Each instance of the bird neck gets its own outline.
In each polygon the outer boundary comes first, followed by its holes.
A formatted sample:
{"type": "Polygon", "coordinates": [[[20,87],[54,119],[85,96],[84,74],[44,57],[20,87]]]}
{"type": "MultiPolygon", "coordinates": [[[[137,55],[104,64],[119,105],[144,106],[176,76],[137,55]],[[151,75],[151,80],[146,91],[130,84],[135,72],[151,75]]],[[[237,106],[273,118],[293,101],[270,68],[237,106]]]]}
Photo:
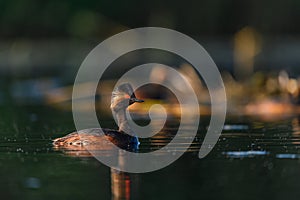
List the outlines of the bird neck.
{"type": "Polygon", "coordinates": [[[119,126],[119,130],[120,132],[124,132],[131,135],[134,135],[134,133],[132,129],[131,129],[126,116],[126,111],[125,109],[121,109],[116,112],[114,112],[115,116],[116,116],[118,125],[119,126]]]}

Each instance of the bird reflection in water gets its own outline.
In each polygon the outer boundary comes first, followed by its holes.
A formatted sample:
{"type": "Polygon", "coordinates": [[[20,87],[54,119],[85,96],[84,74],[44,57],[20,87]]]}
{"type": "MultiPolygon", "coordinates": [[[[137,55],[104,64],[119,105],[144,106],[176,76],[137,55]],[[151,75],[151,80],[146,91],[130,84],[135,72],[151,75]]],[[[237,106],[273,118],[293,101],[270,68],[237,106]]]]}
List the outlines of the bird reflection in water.
{"type": "MultiPolygon", "coordinates": [[[[139,192],[138,193],[139,182],[139,176],[136,175],[138,174],[133,174],[116,170],[116,169],[111,168],[110,170],[111,184],[111,192],[112,200],[119,200],[140,199],[138,198],[139,192]]],[[[55,150],[63,151],[66,155],[74,157],[80,157],[84,158],[93,157],[95,156],[90,153],[90,150],[85,149],[83,146],[66,146],[62,148],[56,147],[54,147],[54,151],[55,150]]],[[[102,156],[109,156],[110,152],[108,148],[102,151],[102,156]]],[[[124,163],[125,162],[123,158],[122,154],[119,154],[119,159],[120,163],[124,163]]],[[[134,149],[130,149],[130,151],[136,151],[135,147],[134,149]]],[[[95,148],[98,146],[95,146],[91,148],[95,148]]]]}
{"type": "Polygon", "coordinates": [[[112,200],[121,200],[138,199],[139,194],[138,190],[139,186],[139,177],[135,174],[128,173],[119,171],[114,169],[111,169],[111,188],[112,200]]]}

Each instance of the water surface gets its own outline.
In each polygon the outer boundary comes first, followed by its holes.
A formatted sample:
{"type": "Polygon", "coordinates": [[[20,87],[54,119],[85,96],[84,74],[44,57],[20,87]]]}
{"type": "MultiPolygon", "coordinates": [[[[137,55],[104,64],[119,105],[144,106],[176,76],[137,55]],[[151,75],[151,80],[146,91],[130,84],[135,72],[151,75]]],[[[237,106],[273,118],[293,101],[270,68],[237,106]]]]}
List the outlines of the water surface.
{"type": "MultiPolygon", "coordinates": [[[[52,148],[51,139],[62,136],[74,130],[71,113],[43,106],[21,107],[11,106],[13,107],[1,107],[0,138],[0,185],[1,199],[127,199],[249,199],[298,199],[300,192],[298,183],[300,176],[300,133],[299,118],[295,116],[279,119],[266,121],[258,117],[228,117],[222,134],[217,144],[211,153],[204,159],[198,159],[198,152],[210,118],[202,116],[197,136],[188,151],[174,163],[161,170],[144,174],[134,174],[122,173],[108,168],[92,157],[78,157],[75,152],[58,151],[52,148]]],[[[141,146],[141,151],[152,151],[162,147],[170,141],[170,137],[176,133],[176,128],[170,128],[165,134],[161,134],[151,139],[143,140],[141,146]]],[[[103,120],[101,126],[113,128],[116,124],[111,120],[103,120]]],[[[176,144],[179,151],[182,144],[176,144]]]]}

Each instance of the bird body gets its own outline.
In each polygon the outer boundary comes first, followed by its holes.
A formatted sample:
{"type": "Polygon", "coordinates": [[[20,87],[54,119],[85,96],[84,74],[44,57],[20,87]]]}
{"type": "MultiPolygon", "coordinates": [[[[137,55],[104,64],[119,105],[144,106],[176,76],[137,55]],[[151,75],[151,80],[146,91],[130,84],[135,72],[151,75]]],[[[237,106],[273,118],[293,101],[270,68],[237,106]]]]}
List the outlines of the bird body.
{"type": "Polygon", "coordinates": [[[123,149],[129,150],[138,148],[139,142],[137,137],[131,135],[135,135],[128,123],[126,115],[126,110],[128,106],[136,102],[142,103],[144,100],[137,99],[130,84],[128,83],[124,83],[119,86],[113,91],[112,96],[111,105],[111,109],[117,120],[117,122],[120,130],[94,128],[86,129],[71,133],[63,137],[59,138],[53,140],[53,145],[57,148],[63,147],[64,148],[75,149],[79,147],[89,147],[100,149],[107,149],[111,147],[111,144],[108,143],[108,141],[114,144],[123,149]]]}

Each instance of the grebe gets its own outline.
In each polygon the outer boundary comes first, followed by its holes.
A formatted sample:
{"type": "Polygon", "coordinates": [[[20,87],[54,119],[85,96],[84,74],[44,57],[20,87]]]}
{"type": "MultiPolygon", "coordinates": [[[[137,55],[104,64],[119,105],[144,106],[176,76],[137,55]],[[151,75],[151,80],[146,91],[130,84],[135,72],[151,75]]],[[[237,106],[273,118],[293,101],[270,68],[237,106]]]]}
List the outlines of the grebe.
{"type": "Polygon", "coordinates": [[[111,105],[110,107],[116,118],[120,130],[102,129],[104,135],[101,134],[101,129],[97,128],[86,129],[71,133],[63,137],[59,138],[53,140],[53,144],[55,148],[65,148],[75,150],[81,150],[81,147],[87,146],[90,148],[95,148],[99,149],[107,147],[102,141],[107,141],[102,137],[107,137],[110,141],[121,148],[130,150],[131,149],[137,149],[139,144],[138,138],[130,135],[134,135],[134,134],[127,120],[126,114],[126,110],[128,106],[136,102],[140,103],[145,101],[136,98],[132,86],[128,83],[124,83],[115,88],[116,89],[112,92],[111,105]]]}

